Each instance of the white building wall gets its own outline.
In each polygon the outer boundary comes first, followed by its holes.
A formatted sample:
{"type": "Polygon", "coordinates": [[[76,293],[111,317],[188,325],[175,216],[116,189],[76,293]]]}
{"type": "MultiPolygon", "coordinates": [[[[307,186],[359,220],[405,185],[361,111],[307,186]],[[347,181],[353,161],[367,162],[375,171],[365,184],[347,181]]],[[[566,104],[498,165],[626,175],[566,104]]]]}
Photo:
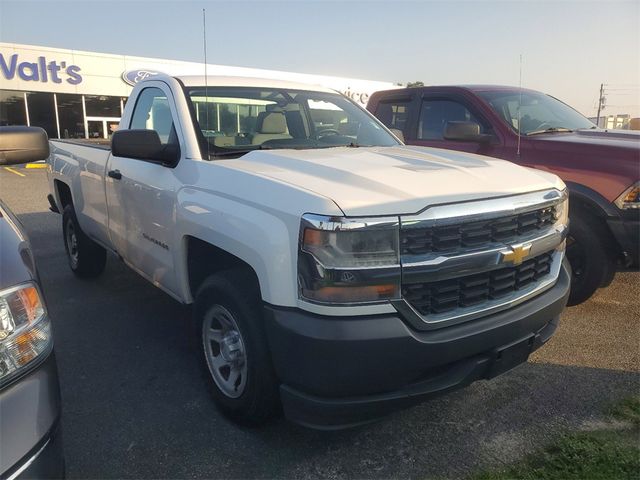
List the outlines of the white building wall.
{"type": "MultiPolygon", "coordinates": [[[[0,89],[118,96],[128,96],[132,87],[121,78],[124,72],[136,70],[146,70],[166,73],[172,75],[204,75],[204,65],[199,63],[71,50],[0,42],[0,89]],[[50,69],[56,69],[61,67],[57,75],[59,82],[55,82],[50,69]]],[[[335,89],[350,96],[354,100],[365,105],[369,95],[378,90],[393,88],[394,83],[328,76],[209,64],[207,68],[208,75],[220,75],[271,78],[321,85],[335,89]]]]}

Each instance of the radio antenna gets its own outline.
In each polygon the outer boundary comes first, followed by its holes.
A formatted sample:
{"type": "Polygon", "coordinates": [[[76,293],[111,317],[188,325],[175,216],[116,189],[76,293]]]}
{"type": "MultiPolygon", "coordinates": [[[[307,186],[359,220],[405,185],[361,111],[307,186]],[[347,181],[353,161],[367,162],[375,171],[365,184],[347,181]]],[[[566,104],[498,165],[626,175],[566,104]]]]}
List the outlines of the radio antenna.
{"type": "Polygon", "coordinates": [[[519,59],[519,97],[517,113],[518,119],[518,128],[517,149],[517,156],[520,157],[521,135],[521,115],[522,93],[522,54],[520,54],[519,59]]]}
{"type": "MultiPolygon", "coordinates": [[[[207,48],[206,25],[206,9],[203,8],[202,12],[203,18],[203,39],[204,61],[204,70],[205,92],[206,125],[206,130],[210,130],[209,117],[208,85],[207,58],[207,48]]],[[[210,158],[210,146],[208,138],[205,134],[204,136],[206,141],[207,149],[207,160],[211,159],[210,158]]]]}

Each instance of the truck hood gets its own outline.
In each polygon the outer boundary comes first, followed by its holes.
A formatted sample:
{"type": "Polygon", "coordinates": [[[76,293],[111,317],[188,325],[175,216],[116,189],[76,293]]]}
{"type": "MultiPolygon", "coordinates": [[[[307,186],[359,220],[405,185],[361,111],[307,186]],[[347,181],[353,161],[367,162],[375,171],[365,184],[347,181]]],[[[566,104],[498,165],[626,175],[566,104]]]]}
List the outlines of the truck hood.
{"type": "Polygon", "coordinates": [[[582,129],[573,132],[561,133],[554,133],[542,134],[530,137],[533,140],[539,140],[564,144],[571,144],[579,146],[601,146],[623,150],[627,150],[629,154],[633,153],[637,156],[640,149],[640,132],[627,130],[582,129]]]}
{"type": "MultiPolygon", "coordinates": [[[[610,201],[614,201],[619,195],[640,178],[640,132],[633,131],[593,129],[594,130],[578,130],[574,132],[541,134],[526,138],[530,146],[536,151],[534,158],[539,159],[535,163],[542,164],[540,168],[552,168],[567,181],[584,185],[596,191],[610,201]]],[[[524,158],[527,158],[528,152],[524,151],[524,158]]]]}
{"type": "Polygon", "coordinates": [[[333,200],[346,216],[391,215],[416,213],[431,205],[465,201],[517,194],[552,188],[563,189],[564,185],[559,178],[546,172],[521,167],[509,162],[472,154],[440,149],[408,146],[355,148],[341,147],[327,149],[254,151],[234,160],[221,160],[227,167],[270,178],[320,194],[333,200]]]}

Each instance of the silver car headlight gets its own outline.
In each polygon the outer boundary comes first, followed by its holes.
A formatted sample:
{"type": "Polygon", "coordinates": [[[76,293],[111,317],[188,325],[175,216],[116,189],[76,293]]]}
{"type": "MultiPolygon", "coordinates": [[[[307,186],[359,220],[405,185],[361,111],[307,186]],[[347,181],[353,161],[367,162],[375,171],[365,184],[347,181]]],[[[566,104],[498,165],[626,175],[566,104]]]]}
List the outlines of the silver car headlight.
{"type": "Polygon", "coordinates": [[[0,385],[4,384],[25,370],[37,360],[48,354],[52,347],[52,336],[51,327],[40,292],[34,283],[30,282],[0,291],[0,385]]]}
{"type": "Polygon", "coordinates": [[[387,301],[400,298],[399,217],[360,218],[328,217],[308,214],[303,216],[301,223],[298,265],[298,280],[300,297],[310,301],[329,304],[356,304],[387,301]]]}

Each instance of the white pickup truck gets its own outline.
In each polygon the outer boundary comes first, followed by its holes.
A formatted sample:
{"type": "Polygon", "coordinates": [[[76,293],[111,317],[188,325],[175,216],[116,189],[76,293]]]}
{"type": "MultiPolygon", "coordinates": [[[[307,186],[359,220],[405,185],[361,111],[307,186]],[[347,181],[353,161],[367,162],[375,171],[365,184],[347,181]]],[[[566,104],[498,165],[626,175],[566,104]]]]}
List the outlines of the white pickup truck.
{"type": "Polygon", "coordinates": [[[501,373],[521,363],[554,333],[569,292],[569,274],[563,257],[567,227],[567,197],[564,184],[556,176],[503,161],[460,152],[405,146],[370,114],[339,93],[323,88],[278,81],[240,78],[154,76],[135,86],[109,147],[53,139],[48,170],[52,209],[62,213],[63,236],[72,271],[83,278],[101,274],[109,251],[180,303],[191,304],[204,366],[210,375],[214,399],[223,411],[240,423],[261,423],[281,409],[293,421],[316,428],[337,428],[367,422],[395,409],[501,373]]]}

